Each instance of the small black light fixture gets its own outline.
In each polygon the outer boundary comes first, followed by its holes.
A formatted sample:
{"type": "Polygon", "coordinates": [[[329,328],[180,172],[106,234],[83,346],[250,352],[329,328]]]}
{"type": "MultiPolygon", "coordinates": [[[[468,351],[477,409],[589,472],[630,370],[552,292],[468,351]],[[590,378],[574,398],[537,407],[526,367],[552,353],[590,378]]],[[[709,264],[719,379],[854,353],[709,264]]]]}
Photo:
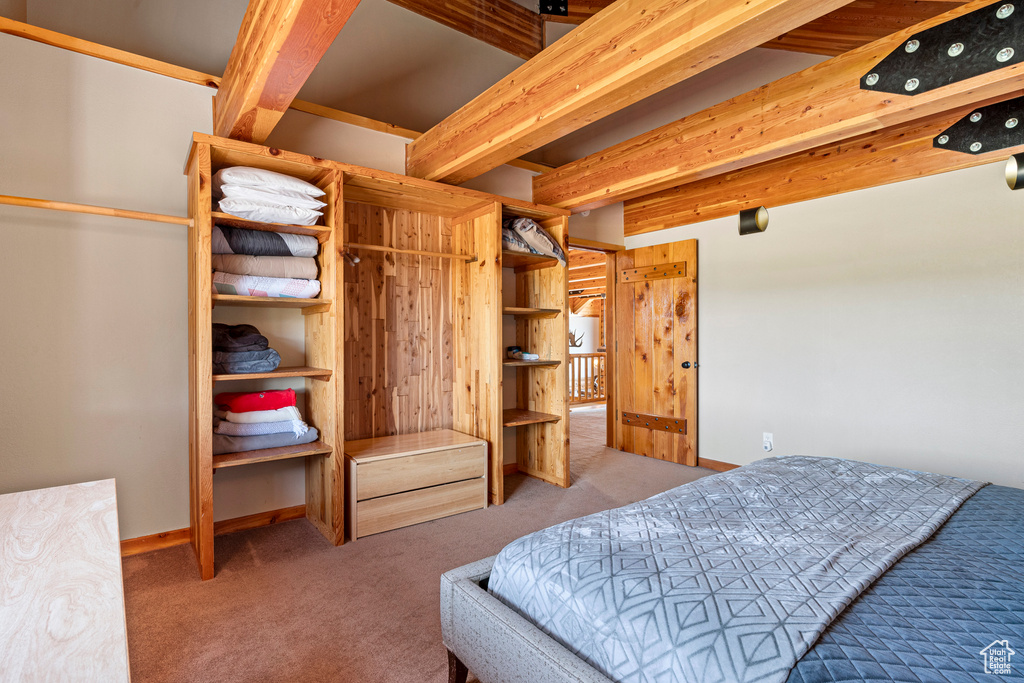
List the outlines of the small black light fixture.
{"type": "Polygon", "coordinates": [[[769,218],[768,210],[763,206],[755,208],[744,210],[739,213],[739,233],[741,236],[760,233],[765,231],[768,226],[769,218]]]}
{"type": "Polygon", "coordinates": [[[1010,156],[1007,160],[1005,168],[1005,179],[1008,186],[1011,190],[1024,189],[1024,153],[1018,153],[1010,156]]]}

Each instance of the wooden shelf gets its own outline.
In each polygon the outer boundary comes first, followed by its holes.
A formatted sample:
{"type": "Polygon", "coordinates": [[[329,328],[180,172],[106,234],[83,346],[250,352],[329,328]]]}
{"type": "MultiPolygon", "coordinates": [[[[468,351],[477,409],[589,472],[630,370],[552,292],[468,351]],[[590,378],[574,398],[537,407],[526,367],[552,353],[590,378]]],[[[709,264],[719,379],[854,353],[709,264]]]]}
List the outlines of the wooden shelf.
{"type": "Polygon", "coordinates": [[[306,309],[303,313],[317,313],[330,311],[332,301],[328,299],[311,299],[280,297],[262,297],[238,295],[233,295],[214,293],[212,297],[214,308],[218,305],[248,307],[295,308],[306,309]]]}
{"type": "Polygon", "coordinates": [[[325,241],[333,231],[332,227],[323,225],[301,226],[286,224],[269,223],[246,219],[213,210],[211,214],[214,225],[226,225],[232,227],[264,231],[279,232],[312,236],[317,238],[321,242],[325,241]]]}
{"type": "Polygon", "coordinates": [[[561,313],[561,309],[541,308],[515,307],[505,307],[502,314],[525,318],[538,319],[548,319],[555,318],[561,313]]]}
{"type": "Polygon", "coordinates": [[[223,381],[233,381],[259,379],[266,379],[300,377],[308,377],[325,381],[329,380],[333,374],[333,370],[304,366],[295,366],[293,367],[280,367],[274,371],[263,373],[221,374],[215,374],[211,377],[214,382],[223,381]]]}
{"type": "Polygon", "coordinates": [[[213,456],[213,470],[225,467],[231,467],[285,459],[305,457],[315,455],[326,455],[332,453],[332,448],[322,441],[317,440],[307,444],[224,454],[213,456]]]}
{"type": "Polygon", "coordinates": [[[521,409],[505,409],[503,412],[503,427],[512,427],[531,424],[551,422],[556,422],[561,420],[561,416],[557,415],[540,412],[521,409]]]}
{"type": "Polygon", "coordinates": [[[554,367],[561,364],[561,360],[505,360],[502,364],[506,367],[554,367]]]}
{"type": "Polygon", "coordinates": [[[550,256],[505,250],[502,250],[502,267],[510,267],[514,268],[516,273],[552,267],[560,263],[557,258],[550,256]]]}

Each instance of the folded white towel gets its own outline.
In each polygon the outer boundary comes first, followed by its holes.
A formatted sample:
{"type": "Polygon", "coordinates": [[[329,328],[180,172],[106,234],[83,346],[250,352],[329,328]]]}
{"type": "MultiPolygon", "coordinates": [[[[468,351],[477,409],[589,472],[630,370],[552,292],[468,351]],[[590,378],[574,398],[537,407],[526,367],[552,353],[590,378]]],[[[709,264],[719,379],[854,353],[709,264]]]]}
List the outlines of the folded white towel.
{"type": "Polygon", "coordinates": [[[296,437],[301,436],[307,432],[309,428],[307,424],[300,420],[293,420],[278,422],[238,423],[215,419],[214,433],[232,436],[254,436],[283,433],[293,433],[296,437]]]}
{"type": "Polygon", "coordinates": [[[227,411],[215,410],[214,415],[219,418],[231,422],[241,424],[245,424],[269,422],[279,422],[295,420],[302,420],[301,415],[296,407],[291,406],[275,410],[255,411],[238,413],[227,411]]]}

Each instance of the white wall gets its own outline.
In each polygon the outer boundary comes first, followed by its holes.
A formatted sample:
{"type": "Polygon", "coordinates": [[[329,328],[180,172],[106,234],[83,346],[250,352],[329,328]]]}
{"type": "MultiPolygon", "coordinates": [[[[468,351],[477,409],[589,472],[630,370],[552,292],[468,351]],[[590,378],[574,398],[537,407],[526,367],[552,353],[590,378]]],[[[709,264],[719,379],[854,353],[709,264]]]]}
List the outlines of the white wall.
{"type": "MultiPolygon", "coordinates": [[[[187,347],[186,229],[178,226],[0,206],[0,369],[0,493],[113,477],[117,480],[121,536],[126,539],[188,526],[187,347]]],[[[15,94],[0,101],[0,193],[95,204],[177,215],[186,214],[186,185],[182,170],[192,131],[210,132],[212,90],[10,36],[0,35],[0,91],[15,94]]],[[[267,144],[389,171],[404,170],[404,139],[297,112],[288,112],[267,144]]],[[[215,520],[304,503],[303,463],[285,461],[220,471],[215,478],[215,520]]],[[[216,321],[254,323],[268,336],[287,364],[302,364],[302,318],[293,310],[221,309],[214,310],[216,321]]],[[[495,192],[523,194],[531,174],[505,167],[485,178],[495,192]]],[[[279,381],[301,391],[303,382],[279,381]]]]}
{"type": "Polygon", "coordinates": [[[597,317],[587,317],[570,314],[569,319],[569,330],[577,335],[577,341],[581,341],[581,346],[570,348],[570,354],[579,354],[592,353],[596,352],[600,336],[600,325],[601,319],[597,317]]]}
{"type": "Polygon", "coordinates": [[[797,453],[845,457],[1024,486],[1024,361],[1024,193],[1011,193],[1003,183],[1001,163],[770,209],[770,225],[766,233],[739,238],[735,217],[626,238],[627,249],[694,237],[698,238],[699,450],[702,457],[743,464],[764,456],[760,447],[763,432],[774,432],[776,455],[797,453]]]}

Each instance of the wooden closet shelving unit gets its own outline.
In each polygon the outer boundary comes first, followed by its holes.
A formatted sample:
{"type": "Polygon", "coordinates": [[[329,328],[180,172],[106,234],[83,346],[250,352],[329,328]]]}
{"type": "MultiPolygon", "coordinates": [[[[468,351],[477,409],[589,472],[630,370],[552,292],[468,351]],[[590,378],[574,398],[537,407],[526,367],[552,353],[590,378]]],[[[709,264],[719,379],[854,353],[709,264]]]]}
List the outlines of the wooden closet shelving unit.
{"type": "MultiPolygon", "coordinates": [[[[563,487],[569,487],[568,446],[569,441],[568,398],[568,269],[557,258],[504,250],[501,256],[501,267],[513,269],[515,281],[514,306],[504,306],[503,314],[515,318],[516,342],[524,351],[539,354],[539,361],[503,359],[502,366],[516,373],[516,404],[503,409],[503,425],[516,428],[517,470],[563,487]]],[[[532,217],[568,252],[568,221],[561,217],[532,217]]],[[[506,216],[521,215],[506,209],[506,216]]]]}
{"type": "Polygon", "coordinates": [[[196,133],[186,167],[189,189],[190,386],[190,500],[191,538],[203,579],[213,577],[213,470],[291,458],[306,460],[306,517],[336,546],[345,541],[345,442],[451,429],[487,442],[487,489],[492,505],[504,501],[502,441],[505,424],[516,427],[519,470],[561,486],[568,486],[567,270],[556,259],[504,252],[501,248],[501,220],[506,215],[532,217],[566,248],[568,211],[328,160],[196,133]],[[238,227],[315,235],[320,242],[321,298],[302,300],[212,294],[210,244],[213,221],[238,227]],[[302,446],[212,456],[212,401],[214,381],[305,377],[305,420],[320,431],[320,441],[302,446]],[[214,306],[298,308],[305,331],[305,365],[252,375],[212,376],[211,319],[214,306]],[[260,167],[301,178],[326,190],[323,225],[310,227],[261,224],[212,212],[211,180],[217,169],[236,165],[260,167]],[[541,354],[547,366],[516,368],[517,404],[502,406],[503,357],[502,314],[515,315],[519,345],[541,354]],[[515,269],[516,307],[502,310],[502,267],[515,269]],[[350,243],[361,259],[352,265],[341,258],[350,243]]]}

